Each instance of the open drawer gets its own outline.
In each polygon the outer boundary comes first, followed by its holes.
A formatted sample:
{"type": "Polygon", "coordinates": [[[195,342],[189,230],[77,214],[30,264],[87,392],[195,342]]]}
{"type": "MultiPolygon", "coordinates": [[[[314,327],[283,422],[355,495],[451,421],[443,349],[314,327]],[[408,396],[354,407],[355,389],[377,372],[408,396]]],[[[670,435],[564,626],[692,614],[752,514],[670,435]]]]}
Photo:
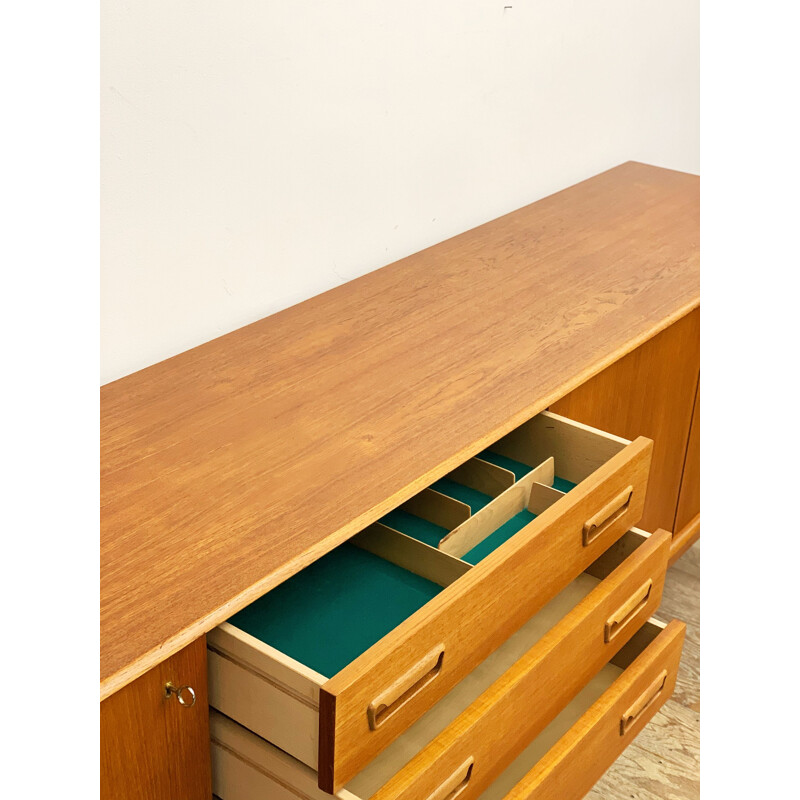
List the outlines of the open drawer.
{"type": "MultiPolygon", "coordinates": [[[[656,668],[637,669],[650,661],[669,672],[650,695],[645,688],[626,707],[626,722],[618,721],[617,739],[604,732],[596,744],[603,762],[592,756],[591,765],[578,755],[572,769],[580,782],[589,770],[591,777],[584,793],[670,693],[679,657],[683,626],[674,622],[667,637],[661,636],[663,625],[645,619],[659,602],[671,537],[663,530],[651,537],[639,531],[631,531],[397,740],[337,794],[337,798],[389,800],[501,797],[535,765],[539,770],[549,748],[623,672],[626,680],[642,672],[650,675],[656,668]],[[563,611],[582,597],[564,617],[563,611]]],[[[316,789],[316,773],[227,718],[212,713],[212,747],[214,790],[224,800],[249,800],[280,796],[279,785],[316,800],[331,796],[316,789]]],[[[579,797],[583,794],[555,793],[552,798],[579,797]]],[[[580,729],[573,726],[568,735],[574,738],[580,729]]]]}
{"type": "Polygon", "coordinates": [[[405,532],[391,514],[285,582],[209,634],[209,704],[318,771],[319,786],[330,793],[342,787],[600,556],[641,517],[653,443],[642,437],[631,443],[545,411],[504,438],[467,463],[400,509],[405,515],[434,522],[442,533],[428,540],[417,531],[405,532]],[[488,488],[486,503],[474,506],[446,493],[462,480],[462,488],[488,488]],[[508,473],[499,484],[495,467],[508,473]]]}
{"type": "MultiPolygon", "coordinates": [[[[469,758],[451,775],[445,777],[431,795],[402,795],[422,800],[580,800],[608,769],[673,692],[686,627],[676,620],[666,625],[652,618],[620,653],[593,678],[573,700],[485,789],[478,788],[476,763],[469,758]]],[[[295,800],[299,796],[315,800],[332,797],[318,789],[315,772],[214,710],[211,714],[213,792],[223,800],[295,800]]],[[[371,796],[368,783],[356,780],[334,795],[340,800],[377,800],[399,797],[391,781],[371,796]]]]}

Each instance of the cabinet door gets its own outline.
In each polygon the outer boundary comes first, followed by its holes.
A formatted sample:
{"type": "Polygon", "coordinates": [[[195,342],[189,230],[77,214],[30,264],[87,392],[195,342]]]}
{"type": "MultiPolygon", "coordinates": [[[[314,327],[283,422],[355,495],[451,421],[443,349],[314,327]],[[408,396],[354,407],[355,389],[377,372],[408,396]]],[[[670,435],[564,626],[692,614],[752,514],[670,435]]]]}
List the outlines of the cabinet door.
{"type": "Polygon", "coordinates": [[[675,535],[675,544],[673,548],[673,560],[684,552],[699,537],[700,519],[700,393],[698,385],[697,397],[694,408],[685,464],[683,472],[674,531],[675,535]]]}
{"type": "Polygon", "coordinates": [[[659,528],[675,531],[676,514],[699,376],[699,309],[696,309],[582,385],[550,408],[557,413],[628,439],[643,435],[655,441],[644,513],[639,526],[651,532],[659,528]]]}
{"type": "Polygon", "coordinates": [[[101,800],[201,800],[211,798],[209,722],[207,693],[205,636],[204,636],[102,702],[100,706],[101,748],[101,800]],[[195,693],[194,704],[188,689],[182,693],[183,705],[175,693],[166,694],[165,687],[169,682],[176,687],[190,686],[195,693]]]}

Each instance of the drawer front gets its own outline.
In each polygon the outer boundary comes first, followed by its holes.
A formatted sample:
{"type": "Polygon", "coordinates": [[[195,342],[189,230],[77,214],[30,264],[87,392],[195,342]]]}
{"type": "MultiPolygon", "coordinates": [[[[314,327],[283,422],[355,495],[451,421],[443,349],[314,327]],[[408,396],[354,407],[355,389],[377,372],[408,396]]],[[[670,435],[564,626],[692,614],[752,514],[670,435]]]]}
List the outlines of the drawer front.
{"type": "Polygon", "coordinates": [[[531,523],[330,680],[320,690],[319,786],[330,793],[337,790],[360,770],[589,565],[640,518],[643,507],[653,442],[641,437],[624,448],[531,523]]]}
{"type": "Polygon", "coordinates": [[[608,689],[506,796],[503,800],[580,800],[627,747],[673,692],[683,644],[685,625],[673,620],[608,689]]]}
{"type": "MultiPolygon", "coordinates": [[[[474,780],[481,770],[481,759],[468,757],[430,793],[418,787],[420,793],[409,795],[418,800],[449,800],[479,797],[483,800],[580,800],[629,744],[673,692],[686,627],[676,620],[665,626],[650,619],[615,656],[611,676],[607,665],[572,702],[583,710],[567,707],[558,717],[491,786],[479,793],[474,780]]],[[[211,726],[213,791],[224,800],[261,800],[269,798],[328,800],[333,796],[317,788],[318,773],[226,717],[211,710],[211,726]]],[[[351,785],[333,794],[338,800],[378,800],[395,780],[391,780],[376,794],[351,785]]]]}
{"type": "Polygon", "coordinates": [[[672,535],[662,530],[653,535],[608,576],[579,604],[447,728],[374,795],[373,800],[416,800],[421,797],[446,797],[453,786],[460,786],[459,800],[477,798],[516,757],[552,720],[637,631],[660,604],[672,535]]]}

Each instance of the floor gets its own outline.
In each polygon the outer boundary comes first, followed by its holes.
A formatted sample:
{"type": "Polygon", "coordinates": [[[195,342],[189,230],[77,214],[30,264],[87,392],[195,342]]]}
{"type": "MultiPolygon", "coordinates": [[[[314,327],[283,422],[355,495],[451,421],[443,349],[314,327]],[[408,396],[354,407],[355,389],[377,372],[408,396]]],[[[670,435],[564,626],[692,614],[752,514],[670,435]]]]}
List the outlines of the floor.
{"type": "Polygon", "coordinates": [[[700,797],[700,685],[699,681],[700,665],[700,545],[699,541],[668,570],[661,607],[655,616],[665,621],[674,618],[682,619],[687,626],[683,655],[673,696],[586,797],[587,800],[695,800],[700,797]]]}

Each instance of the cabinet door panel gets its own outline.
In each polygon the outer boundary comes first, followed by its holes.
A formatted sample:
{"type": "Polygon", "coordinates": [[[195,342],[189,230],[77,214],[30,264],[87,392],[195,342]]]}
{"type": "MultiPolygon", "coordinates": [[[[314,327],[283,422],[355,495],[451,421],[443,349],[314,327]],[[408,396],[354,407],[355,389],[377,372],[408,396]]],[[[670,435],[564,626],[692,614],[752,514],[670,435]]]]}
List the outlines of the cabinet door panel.
{"type": "Polygon", "coordinates": [[[700,393],[698,388],[697,398],[694,411],[684,471],[682,480],[675,527],[676,533],[687,526],[700,511],[700,393]]]}
{"type": "Polygon", "coordinates": [[[699,375],[699,309],[696,309],[647,342],[582,385],[550,408],[557,413],[628,439],[643,435],[655,441],[645,508],[639,527],[652,531],[661,528],[674,531],[682,478],[699,375]]]}
{"type": "Polygon", "coordinates": [[[206,672],[206,642],[202,637],[102,702],[100,708],[101,750],[101,800],[142,800],[208,800],[211,795],[209,729],[206,672]],[[176,695],[166,697],[165,686],[169,681],[176,686],[190,685],[195,693],[195,703],[190,707],[181,705],[176,695]]]}
{"type": "Polygon", "coordinates": [[[698,384],[697,397],[695,402],[686,457],[681,484],[674,530],[675,534],[671,562],[679,557],[699,538],[700,526],[700,393],[698,384]]]}

